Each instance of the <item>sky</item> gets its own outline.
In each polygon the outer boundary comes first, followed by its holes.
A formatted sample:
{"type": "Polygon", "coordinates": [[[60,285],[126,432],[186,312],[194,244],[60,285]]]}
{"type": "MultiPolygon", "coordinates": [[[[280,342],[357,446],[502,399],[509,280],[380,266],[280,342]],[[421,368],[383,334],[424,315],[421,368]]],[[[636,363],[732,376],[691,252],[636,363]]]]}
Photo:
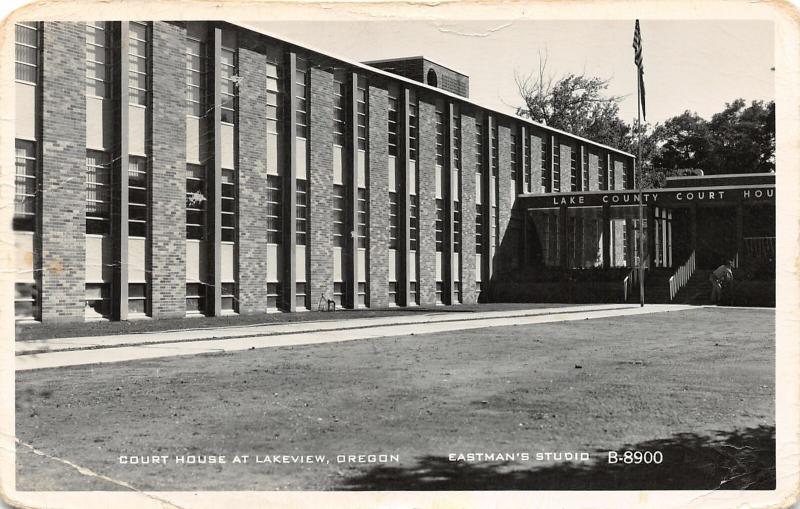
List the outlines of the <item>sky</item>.
{"type": "MultiPolygon", "coordinates": [[[[628,122],[636,118],[636,72],[632,50],[633,20],[613,21],[496,20],[474,21],[379,21],[304,21],[248,22],[254,26],[333,55],[359,61],[420,55],[470,76],[470,98],[483,105],[509,112],[522,103],[514,80],[515,73],[526,74],[538,69],[540,54],[547,54],[549,74],[557,78],[569,73],[584,74],[610,79],[608,95],[623,96],[619,115],[628,122]]],[[[647,121],[653,124],[690,110],[708,118],[736,98],[770,101],[774,99],[774,34],[772,21],[717,20],[642,20],[641,25],[645,76],[647,121]]]]}

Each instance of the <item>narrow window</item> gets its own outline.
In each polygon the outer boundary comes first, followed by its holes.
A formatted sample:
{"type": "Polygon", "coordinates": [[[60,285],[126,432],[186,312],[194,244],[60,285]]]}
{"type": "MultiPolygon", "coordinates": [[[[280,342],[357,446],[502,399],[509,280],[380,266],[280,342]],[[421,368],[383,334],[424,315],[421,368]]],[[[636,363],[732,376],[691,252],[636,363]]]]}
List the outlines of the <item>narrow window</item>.
{"type": "Polygon", "coordinates": [[[13,225],[15,230],[22,231],[35,231],[37,181],[36,174],[37,165],[36,152],[36,146],[34,142],[17,139],[15,143],[16,156],[15,161],[15,204],[13,225]]]}
{"type": "Polygon", "coordinates": [[[561,190],[560,158],[560,145],[559,141],[557,137],[553,136],[552,151],[553,161],[552,182],[553,180],[552,188],[552,192],[560,192],[561,190]]]}
{"type": "Polygon", "coordinates": [[[510,135],[510,170],[511,188],[512,202],[515,195],[516,195],[517,185],[518,166],[517,141],[517,135],[512,132],[510,135]]]}
{"type": "Polygon", "coordinates": [[[130,156],[129,161],[128,176],[129,182],[128,186],[129,192],[129,216],[128,220],[129,228],[129,236],[136,237],[146,237],[147,229],[148,207],[148,183],[147,158],[130,156]]]}
{"type": "Polygon", "coordinates": [[[334,187],[333,200],[333,212],[332,216],[333,226],[333,245],[337,247],[345,247],[346,240],[345,219],[345,189],[343,185],[337,185],[332,186],[334,187]]]}
{"type": "Polygon", "coordinates": [[[398,196],[396,192],[390,192],[389,195],[390,200],[389,215],[390,220],[389,239],[389,249],[398,249],[398,224],[399,213],[398,196]]]}
{"type": "Polygon", "coordinates": [[[267,180],[266,206],[267,222],[267,242],[270,244],[281,244],[282,226],[281,208],[282,204],[281,195],[281,181],[280,177],[273,175],[268,175],[267,180]]]}
{"type": "Polygon", "coordinates": [[[296,125],[296,136],[302,138],[306,139],[308,130],[307,95],[307,86],[308,64],[306,60],[298,57],[296,61],[295,83],[297,104],[295,113],[296,125]]]}
{"type": "Polygon", "coordinates": [[[226,242],[234,242],[236,237],[236,184],[235,180],[236,176],[234,170],[223,168],[221,172],[221,241],[226,242]]]}
{"type": "Polygon", "coordinates": [[[87,22],[86,29],[86,95],[103,98],[110,98],[111,92],[110,37],[108,23],[103,21],[87,22]]]}
{"type": "Polygon", "coordinates": [[[408,121],[409,141],[409,160],[416,161],[417,157],[418,141],[417,137],[418,127],[418,108],[415,94],[411,91],[409,101],[408,121]]]}
{"type": "Polygon", "coordinates": [[[148,45],[148,34],[149,28],[148,23],[130,22],[129,27],[129,104],[146,106],[149,88],[147,67],[148,45]]]}
{"type": "Polygon", "coordinates": [[[105,152],[88,150],[86,165],[86,234],[106,234],[110,232],[110,178],[111,172],[109,154],[105,152]]]}
{"type": "Polygon", "coordinates": [[[203,283],[186,283],[186,310],[187,314],[192,314],[196,315],[203,314],[205,309],[205,289],[203,283]]]}
{"type": "Polygon", "coordinates": [[[476,236],[475,242],[476,248],[476,253],[482,253],[483,249],[484,239],[483,241],[484,232],[483,209],[482,204],[477,204],[476,207],[476,222],[475,220],[476,236]]]}
{"type": "Polygon", "coordinates": [[[437,109],[435,112],[435,145],[436,165],[444,167],[445,162],[445,134],[444,113],[437,109]]]}
{"type": "Polygon", "coordinates": [[[357,77],[356,104],[356,114],[357,136],[357,146],[358,150],[366,150],[367,146],[367,101],[366,80],[362,77],[357,77]]]}
{"type": "Polygon", "coordinates": [[[606,156],[601,152],[598,156],[598,184],[600,190],[607,190],[607,171],[606,156]]]}
{"type": "Polygon", "coordinates": [[[206,238],[207,202],[208,204],[205,172],[205,168],[200,165],[186,164],[186,235],[187,239],[201,240],[206,238]]]}
{"type": "Polygon", "coordinates": [[[453,252],[457,253],[461,253],[461,205],[460,201],[453,201],[453,252]]]}
{"type": "Polygon", "coordinates": [[[551,179],[550,162],[548,159],[548,140],[549,136],[545,135],[541,137],[541,142],[540,146],[541,148],[540,154],[541,160],[541,186],[543,192],[551,192],[551,179]]]}
{"type": "Polygon", "coordinates": [[[398,132],[398,101],[396,89],[395,87],[389,87],[388,108],[388,154],[391,156],[397,156],[398,132]]]}
{"type": "Polygon", "coordinates": [[[579,178],[580,176],[577,163],[577,154],[576,147],[572,146],[570,149],[570,190],[575,191],[580,190],[580,182],[579,178]]]}
{"type": "Polygon", "coordinates": [[[34,22],[20,22],[15,25],[15,76],[16,80],[30,83],[37,83],[39,52],[39,38],[38,23],[34,22]]]}
{"type": "Polygon", "coordinates": [[[443,252],[444,238],[443,228],[444,224],[444,204],[443,199],[436,199],[435,202],[436,209],[435,230],[435,247],[437,252],[443,252]]]}
{"type": "Polygon", "coordinates": [[[187,38],[186,49],[186,78],[187,82],[186,97],[186,114],[197,117],[203,117],[205,114],[203,101],[206,57],[205,52],[206,45],[198,39],[191,38],[187,38]]]}
{"type": "Polygon", "coordinates": [[[452,132],[452,138],[453,148],[452,146],[453,158],[452,165],[454,169],[461,170],[461,117],[458,105],[453,105],[453,116],[451,120],[452,132]]]}
{"type": "Polygon", "coordinates": [[[417,196],[412,194],[413,195],[409,195],[409,249],[416,252],[418,243],[418,203],[417,196]]]}
{"type": "Polygon", "coordinates": [[[268,60],[266,65],[267,83],[267,165],[267,171],[272,174],[279,174],[279,163],[280,159],[278,155],[279,122],[282,117],[281,94],[279,87],[281,82],[281,69],[273,55],[268,55],[268,60]]]}
{"type": "Polygon", "coordinates": [[[334,138],[333,143],[341,147],[345,147],[346,135],[346,104],[345,100],[346,94],[346,76],[344,72],[334,72],[334,118],[333,116],[334,123],[333,130],[334,138]]]}
{"type": "Polygon", "coordinates": [[[225,48],[221,48],[220,67],[220,82],[221,88],[220,99],[221,121],[225,123],[233,124],[235,120],[236,100],[236,50],[225,48]]]}
{"type": "Polygon", "coordinates": [[[296,182],[296,245],[306,245],[307,235],[307,181],[299,178],[296,182]]]}
{"type": "Polygon", "coordinates": [[[582,189],[586,191],[590,188],[589,181],[590,174],[589,165],[589,153],[588,148],[584,146],[582,149],[582,166],[583,184],[582,189]]]}
{"type": "Polygon", "coordinates": [[[357,225],[356,230],[357,248],[366,248],[367,238],[367,194],[365,188],[358,188],[357,197],[357,225]]]}

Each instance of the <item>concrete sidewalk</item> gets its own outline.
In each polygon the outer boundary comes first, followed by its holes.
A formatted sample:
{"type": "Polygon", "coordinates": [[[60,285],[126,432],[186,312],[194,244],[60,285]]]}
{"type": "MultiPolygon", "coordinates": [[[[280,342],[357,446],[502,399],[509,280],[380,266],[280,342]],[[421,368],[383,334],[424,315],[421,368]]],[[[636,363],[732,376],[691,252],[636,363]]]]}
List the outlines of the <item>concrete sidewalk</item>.
{"type": "Polygon", "coordinates": [[[633,304],[601,304],[521,310],[478,312],[466,315],[458,312],[357,319],[286,323],[278,324],[154,332],[149,333],[23,341],[16,343],[16,370],[25,370],[155,358],[161,357],[237,351],[250,349],[314,344],[393,336],[399,336],[512,325],[524,325],[695,309],[698,306],[656,304],[643,307],[633,304]]]}

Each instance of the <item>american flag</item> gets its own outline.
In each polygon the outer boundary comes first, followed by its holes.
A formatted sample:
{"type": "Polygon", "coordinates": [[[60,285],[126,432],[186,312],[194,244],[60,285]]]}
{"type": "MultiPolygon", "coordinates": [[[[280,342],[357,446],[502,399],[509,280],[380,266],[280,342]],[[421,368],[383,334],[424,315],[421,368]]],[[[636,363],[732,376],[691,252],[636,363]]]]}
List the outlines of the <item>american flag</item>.
{"type": "Polygon", "coordinates": [[[644,72],[643,68],[642,45],[639,20],[637,19],[635,23],[635,30],[633,40],[633,46],[635,53],[635,63],[638,68],[638,84],[643,118],[644,117],[646,121],[645,97],[645,90],[643,76],[644,72]]]}

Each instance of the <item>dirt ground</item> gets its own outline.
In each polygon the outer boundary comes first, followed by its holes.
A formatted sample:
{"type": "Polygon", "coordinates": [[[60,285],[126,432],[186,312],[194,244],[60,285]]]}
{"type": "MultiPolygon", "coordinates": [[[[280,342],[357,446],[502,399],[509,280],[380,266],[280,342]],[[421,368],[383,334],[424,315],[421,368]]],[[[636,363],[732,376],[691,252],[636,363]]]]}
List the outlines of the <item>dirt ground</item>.
{"type": "MultiPolygon", "coordinates": [[[[770,488],[774,486],[774,309],[707,309],[529,326],[514,326],[319,345],[20,372],[16,377],[17,439],[45,454],[68,461],[141,490],[576,489],[653,489],[770,488]],[[608,451],[661,451],[663,462],[657,465],[608,464],[608,451]],[[166,456],[167,464],[129,465],[120,462],[120,456],[166,456]],[[588,453],[589,461],[566,461],[566,456],[537,459],[536,453],[588,453]],[[177,458],[223,456],[226,463],[178,464],[177,458]],[[360,454],[387,454],[386,462],[361,463],[360,454]],[[472,456],[473,461],[450,461],[471,453],[503,454],[501,459],[472,456]],[[294,463],[307,454],[325,457],[314,462],[294,463]],[[233,463],[236,456],[248,455],[247,463],[233,463]]],[[[56,459],[34,454],[25,445],[18,445],[17,486],[18,490],[126,490],[125,486],[84,474],[56,459]]]]}

